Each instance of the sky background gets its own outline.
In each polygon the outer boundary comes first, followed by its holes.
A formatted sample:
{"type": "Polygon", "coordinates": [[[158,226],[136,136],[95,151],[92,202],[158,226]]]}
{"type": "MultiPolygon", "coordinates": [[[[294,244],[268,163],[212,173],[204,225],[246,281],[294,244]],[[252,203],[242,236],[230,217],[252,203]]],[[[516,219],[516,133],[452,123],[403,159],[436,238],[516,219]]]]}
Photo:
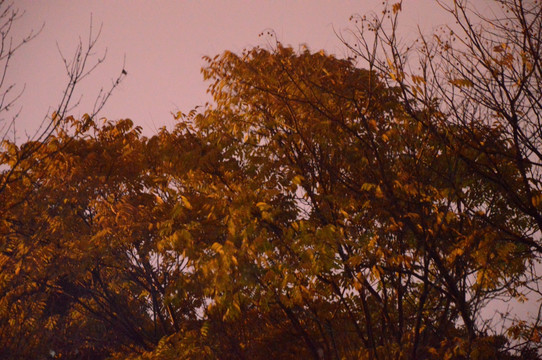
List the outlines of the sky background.
{"type": "MultiPolygon", "coordinates": [[[[80,85],[78,94],[83,96],[81,104],[72,114],[77,117],[91,111],[100,87],[108,88],[121,71],[124,60],[128,75],[99,115],[110,119],[129,118],[144,128],[145,134],[150,135],[162,126],[171,127],[174,123],[171,113],[179,110],[186,112],[210,99],[205,92],[208,84],[204,83],[200,72],[204,55],[213,56],[227,50],[238,52],[258,45],[266,46],[268,39],[257,36],[263,31],[272,29],[282,43],[298,48],[300,44],[305,44],[313,51],[323,50],[344,57],[345,49],[335,34],[346,31],[351,26],[349,19],[352,14],[366,14],[382,11],[382,0],[349,1],[345,0],[305,0],[301,1],[225,0],[144,1],[140,0],[93,1],[87,0],[17,0],[14,5],[24,13],[13,29],[15,40],[44,26],[37,37],[18,51],[10,67],[8,81],[26,89],[14,110],[21,110],[17,126],[19,141],[24,140],[24,131],[31,133],[60,100],[67,80],[57,44],[67,58],[74,52],[80,37],[86,42],[89,33],[91,14],[95,33],[101,25],[102,30],[97,47],[98,55],[107,49],[107,60],[80,85]]],[[[401,23],[404,36],[415,35],[419,23],[425,33],[448,21],[434,0],[411,0],[404,3],[401,23]]]]}

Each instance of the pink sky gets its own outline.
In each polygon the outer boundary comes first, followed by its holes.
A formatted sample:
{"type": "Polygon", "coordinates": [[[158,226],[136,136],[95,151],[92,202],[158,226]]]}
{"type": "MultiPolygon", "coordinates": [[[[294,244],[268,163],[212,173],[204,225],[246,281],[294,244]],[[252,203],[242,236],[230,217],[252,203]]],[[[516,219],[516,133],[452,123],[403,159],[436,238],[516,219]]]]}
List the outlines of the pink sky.
{"type": "MultiPolygon", "coordinates": [[[[110,119],[130,118],[148,134],[165,125],[170,126],[174,123],[170,112],[181,110],[185,112],[207,100],[205,92],[207,85],[203,82],[200,72],[203,55],[213,56],[226,50],[238,52],[245,48],[267,43],[257,35],[265,29],[273,29],[281,42],[295,46],[305,43],[314,51],[322,49],[340,55],[346,51],[332,30],[343,31],[349,27],[349,16],[355,13],[362,14],[382,10],[382,0],[346,1],[329,0],[279,1],[219,0],[154,1],[128,0],[117,1],[63,0],[38,1],[34,0],[18,0],[14,5],[25,13],[12,32],[16,37],[25,35],[30,29],[39,29],[43,23],[45,27],[38,37],[19,51],[10,69],[10,80],[20,86],[27,85],[19,104],[22,108],[17,128],[19,134],[33,130],[59,100],[66,82],[65,72],[56,46],[57,42],[65,54],[73,52],[80,36],[85,40],[88,36],[91,13],[95,28],[104,25],[97,49],[108,50],[106,62],[79,88],[84,97],[80,107],[73,112],[77,116],[90,111],[100,86],[107,87],[120,71],[125,57],[128,75],[100,114],[110,119]]],[[[405,0],[402,23],[406,36],[416,31],[416,23],[420,23],[426,32],[446,21],[434,0],[405,0]]]]}

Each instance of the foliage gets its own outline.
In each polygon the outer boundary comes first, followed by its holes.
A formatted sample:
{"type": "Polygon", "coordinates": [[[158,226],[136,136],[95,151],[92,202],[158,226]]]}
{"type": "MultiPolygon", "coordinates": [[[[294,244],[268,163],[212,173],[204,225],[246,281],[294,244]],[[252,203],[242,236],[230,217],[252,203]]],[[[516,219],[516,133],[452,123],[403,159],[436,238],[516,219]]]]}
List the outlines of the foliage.
{"type": "MultiPolygon", "coordinates": [[[[212,107],[176,114],[177,126],[148,138],[129,120],[99,123],[89,115],[80,120],[69,118],[29,156],[17,161],[31,142],[19,146],[7,141],[0,162],[14,175],[0,195],[0,356],[7,358],[42,358],[235,359],[242,358],[389,359],[500,359],[537,358],[541,329],[537,322],[521,321],[501,330],[487,328],[485,308],[494,300],[520,298],[523,288],[537,285],[529,270],[539,254],[539,228],[531,210],[539,205],[525,187],[525,176],[534,187],[537,164],[510,138],[510,126],[472,115],[461,122],[442,93],[423,100],[414,96],[403,69],[372,59],[367,70],[357,67],[354,58],[342,60],[322,52],[296,51],[279,43],[271,50],[255,48],[238,55],[228,52],[207,61],[203,74],[214,100],[212,107]]],[[[471,89],[477,80],[449,82],[452,87],[471,89]]],[[[426,78],[413,78],[418,85],[429,82],[426,78]]],[[[401,6],[392,6],[390,14],[398,14],[401,6]]]]}

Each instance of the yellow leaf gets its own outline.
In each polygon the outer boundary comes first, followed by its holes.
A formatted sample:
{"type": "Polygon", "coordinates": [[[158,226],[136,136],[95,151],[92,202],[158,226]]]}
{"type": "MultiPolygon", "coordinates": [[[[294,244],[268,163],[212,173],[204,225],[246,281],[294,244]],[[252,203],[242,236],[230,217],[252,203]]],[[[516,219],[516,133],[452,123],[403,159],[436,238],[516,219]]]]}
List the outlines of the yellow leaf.
{"type": "Polygon", "coordinates": [[[301,185],[302,181],[304,181],[304,177],[300,175],[297,175],[292,179],[292,183],[296,185],[301,185]]]}
{"type": "Polygon", "coordinates": [[[468,79],[453,79],[449,82],[453,85],[459,87],[472,87],[473,85],[472,81],[468,79]]]}
{"type": "Polygon", "coordinates": [[[375,192],[375,196],[378,198],[383,198],[384,196],[384,195],[380,187],[381,186],[377,186],[375,192]]]}
{"type": "Polygon", "coordinates": [[[271,208],[271,206],[264,202],[259,202],[255,205],[259,208],[260,211],[265,211],[271,208]]]}
{"type": "Polygon", "coordinates": [[[223,247],[220,243],[215,242],[215,243],[212,244],[211,249],[216,253],[222,255],[224,254],[223,247]]]}
{"type": "Polygon", "coordinates": [[[538,194],[533,195],[531,199],[531,202],[534,207],[538,207],[542,201],[542,193],[538,193],[538,194]]]}
{"type": "Polygon", "coordinates": [[[181,198],[183,203],[186,208],[191,210],[192,208],[192,206],[188,200],[185,196],[181,195],[181,198]]]}
{"type": "Polygon", "coordinates": [[[362,264],[362,263],[365,258],[366,257],[359,255],[355,255],[357,256],[353,256],[348,259],[348,264],[354,267],[358,266],[358,265],[362,264]]]}

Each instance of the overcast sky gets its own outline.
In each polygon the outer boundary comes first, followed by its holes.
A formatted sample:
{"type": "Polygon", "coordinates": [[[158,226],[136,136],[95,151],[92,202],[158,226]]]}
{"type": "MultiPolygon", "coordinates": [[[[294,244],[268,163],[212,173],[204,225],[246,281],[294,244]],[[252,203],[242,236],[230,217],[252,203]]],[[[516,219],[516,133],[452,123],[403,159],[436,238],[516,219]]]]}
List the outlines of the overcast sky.
{"type": "MultiPolygon", "coordinates": [[[[185,112],[207,100],[205,92],[207,87],[200,74],[204,55],[213,56],[227,50],[239,52],[243,49],[265,44],[266,40],[258,36],[264,30],[273,29],[282,43],[296,47],[306,43],[314,52],[321,49],[340,55],[346,52],[334,32],[341,32],[349,27],[349,17],[353,14],[364,14],[382,10],[382,0],[347,1],[329,0],[280,1],[218,0],[155,1],[127,0],[120,1],[60,0],[17,0],[14,5],[25,12],[12,31],[16,38],[44,26],[38,37],[19,50],[10,68],[9,80],[25,90],[18,104],[22,108],[17,128],[19,134],[34,129],[59,101],[67,81],[57,46],[68,56],[74,51],[79,38],[88,39],[91,13],[95,31],[102,25],[102,31],[97,48],[101,53],[107,49],[106,62],[85,81],[79,89],[84,98],[80,107],[73,112],[76,117],[90,111],[100,87],[108,87],[121,70],[125,58],[128,75],[100,114],[110,119],[129,118],[144,128],[146,134],[151,134],[155,129],[174,124],[171,113],[180,110],[185,112]]],[[[427,32],[446,21],[434,0],[414,0],[405,2],[402,23],[405,35],[415,33],[417,23],[427,32]]]]}

